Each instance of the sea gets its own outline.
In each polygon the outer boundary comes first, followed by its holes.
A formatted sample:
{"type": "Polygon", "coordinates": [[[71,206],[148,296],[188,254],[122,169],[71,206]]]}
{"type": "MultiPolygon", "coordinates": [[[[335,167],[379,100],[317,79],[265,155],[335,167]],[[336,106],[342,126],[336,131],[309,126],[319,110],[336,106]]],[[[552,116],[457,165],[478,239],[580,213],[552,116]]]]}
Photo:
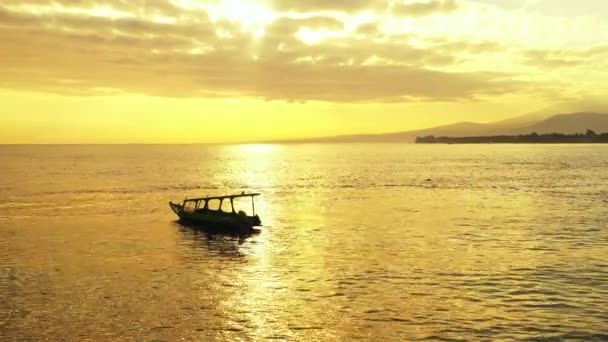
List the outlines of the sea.
{"type": "MultiPolygon", "coordinates": [[[[608,145],[529,145],[295,144],[285,145],[0,145],[0,341],[341,341],[362,340],[385,341],[608,341],[608,145]],[[194,197],[239,193],[260,192],[255,208],[263,223],[260,232],[247,237],[221,234],[178,223],[167,202],[194,197]]],[[[249,201],[236,204],[251,212],[249,201]]]]}

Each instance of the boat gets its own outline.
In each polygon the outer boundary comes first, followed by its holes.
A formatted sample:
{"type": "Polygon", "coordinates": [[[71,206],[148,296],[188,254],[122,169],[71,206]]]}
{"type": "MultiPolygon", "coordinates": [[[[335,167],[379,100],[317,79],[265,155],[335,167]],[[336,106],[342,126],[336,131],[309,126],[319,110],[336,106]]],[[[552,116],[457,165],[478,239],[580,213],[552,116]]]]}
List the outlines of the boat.
{"type": "Polygon", "coordinates": [[[246,232],[253,231],[254,227],[261,226],[261,221],[258,215],[255,214],[255,197],[262,195],[258,193],[246,193],[244,192],[240,194],[220,196],[206,197],[185,199],[181,204],[177,203],[169,202],[169,205],[182,222],[200,224],[208,228],[213,228],[228,229],[240,232],[246,232]],[[252,216],[247,215],[244,211],[235,212],[234,201],[237,198],[242,198],[250,196],[252,205],[252,216]],[[229,200],[231,211],[223,211],[222,206],[225,200],[229,200]],[[210,201],[219,201],[218,209],[212,209],[208,206],[210,201]]]}

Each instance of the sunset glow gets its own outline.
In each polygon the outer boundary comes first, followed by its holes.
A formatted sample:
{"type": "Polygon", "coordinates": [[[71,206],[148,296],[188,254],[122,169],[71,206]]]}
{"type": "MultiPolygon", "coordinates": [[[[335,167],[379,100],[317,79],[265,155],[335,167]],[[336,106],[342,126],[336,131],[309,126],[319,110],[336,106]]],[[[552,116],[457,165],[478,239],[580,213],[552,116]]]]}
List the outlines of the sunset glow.
{"type": "Polygon", "coordinates": [[[549,108],[559,110],[604,110],[608,73],[608,2],[601,0],[581,0],[574,3],[545,0],[417,0],[364,1],[218,0],[133,1],[101,0],[40,2],[32,0],[7,0],[0,4],[0,143],[209,143],[269,140],[347,134],[409,130],[462,121],[489,122],[549,108]]]}

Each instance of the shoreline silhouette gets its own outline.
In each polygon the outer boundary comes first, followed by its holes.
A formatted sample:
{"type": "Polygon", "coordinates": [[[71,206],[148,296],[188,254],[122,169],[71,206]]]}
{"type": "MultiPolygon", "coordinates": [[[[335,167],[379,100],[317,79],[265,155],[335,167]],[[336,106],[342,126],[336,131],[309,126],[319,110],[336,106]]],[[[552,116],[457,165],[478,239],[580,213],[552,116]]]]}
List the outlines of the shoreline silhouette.
{"type": "Polygon", "coordinates": [[[566,134],[555,133],[547,134],[539,134],[535,132],[525,135],[505,135],[483,136],[458,137],[440,136],[437,137],[432,135],[416,138],[415,143],[420,144],[470,144],[493,143],[509,143],[514,144],[518,143],[533,144],[576,144],[585,143],[589,144],[608,143],[608,133],[604,133],[598,134],[588,129],[586,133],[566,134]]]}

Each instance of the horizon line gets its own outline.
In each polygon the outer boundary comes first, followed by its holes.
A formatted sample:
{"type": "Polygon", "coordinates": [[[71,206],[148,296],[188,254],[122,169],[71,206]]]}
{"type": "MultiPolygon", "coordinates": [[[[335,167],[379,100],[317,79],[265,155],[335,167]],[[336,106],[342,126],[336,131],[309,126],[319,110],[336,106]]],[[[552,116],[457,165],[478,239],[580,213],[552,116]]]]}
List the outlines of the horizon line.
{"type": "MultiPolygon", "coordinates": [[[[458,121],[430,127],[411,130],[388,131],[384,132],[368,133],[349,133],[334,135],[312,136],[314,137],[285,138],[266,140],[237,141],[217,142],[105,142],[101,143],[89,142],[63,142],[59,143],[47,142],[15,143],[0,143],[3,146],[34,145],[55,145],[59,146],[64,145],[236,145],[273,144],[355,144],[359,143],[388,144],[415,144],[415,141],[336,141],[318,141],[328,139],[377,136],[407,133],[435,129],[458,124],[471,124],[490,125],[494,123],[499,123],[505,120],[499,120],[490,122],[458,121]]],[[[595,111],[578,111],[571,113],[558,113],[550,115],[549,118],[562,115],[587,114],[593,114],[608,115],[608,113],[603,113],[595,111]]],[[[527,114],[512,117],[506,120],[518,118],[527,114]]],[[[483,135],[475,137],[485,137],[483,135]]],[[[496,135],[486,135],[490,137],[496,135]]],[[[583,134],[586,132],[577,132],[583,134]]],[[[535,132],[528,132],[530,134],[535,132]]]]}

